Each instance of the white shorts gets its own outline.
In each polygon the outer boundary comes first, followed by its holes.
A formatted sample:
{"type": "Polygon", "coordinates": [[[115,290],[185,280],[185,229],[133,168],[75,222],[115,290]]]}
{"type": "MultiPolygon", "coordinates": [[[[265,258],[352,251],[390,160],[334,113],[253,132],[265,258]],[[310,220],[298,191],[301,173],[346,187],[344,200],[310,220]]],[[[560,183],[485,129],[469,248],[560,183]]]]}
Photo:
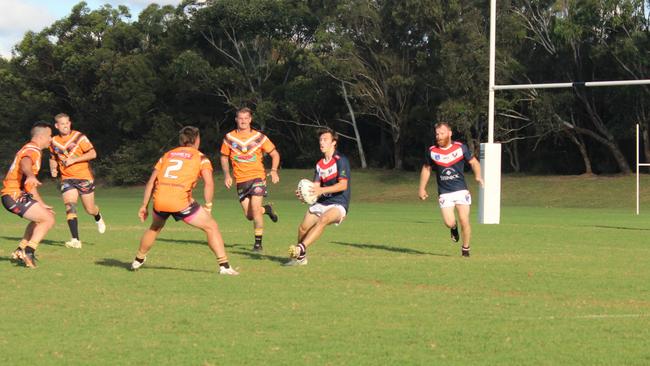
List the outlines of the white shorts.
{"type": "Polygon", "coordinates": [[[324,205],[319,203],[317,203],[309,207],[309,212],[319,217],[321,216],[331,209],[337,209],[341,213],[341,217],[339,221],[335,225],[337,226],[342,223],[345,218],[347,213],[345,208],[341,205],[335,204],[328,205],[324,205]]]}
{"type": "Polygon", "coordinates": [[[471,193],[467,190],[462,190],[453,192],[446,193],[439,195],[439,202],[440,208],[454,207],[457,205],[471,205],[471,193]]]}

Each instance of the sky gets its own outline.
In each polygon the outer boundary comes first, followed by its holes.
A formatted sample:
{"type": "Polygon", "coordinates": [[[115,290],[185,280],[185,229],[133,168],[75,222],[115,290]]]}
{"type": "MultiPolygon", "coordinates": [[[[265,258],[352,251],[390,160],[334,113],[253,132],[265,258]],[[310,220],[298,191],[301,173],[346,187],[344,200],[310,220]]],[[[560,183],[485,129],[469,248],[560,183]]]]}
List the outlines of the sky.
{"type": "MultiPolygon", "coordinates": [[[[22,38],[25,33],[30,30],[37,32],[50,25],[56,20],[67,16],[74,5],[83,0],[0,0],[0,57],[11,58],[11,50],[22,38]]],[[[150,3],[178,5],[182,0],[84,0],[93,11],[104,4],[111,4],[112,6],[125,5],[130,9],[133,19],[137,19],[138,13],[150,3]]]]}

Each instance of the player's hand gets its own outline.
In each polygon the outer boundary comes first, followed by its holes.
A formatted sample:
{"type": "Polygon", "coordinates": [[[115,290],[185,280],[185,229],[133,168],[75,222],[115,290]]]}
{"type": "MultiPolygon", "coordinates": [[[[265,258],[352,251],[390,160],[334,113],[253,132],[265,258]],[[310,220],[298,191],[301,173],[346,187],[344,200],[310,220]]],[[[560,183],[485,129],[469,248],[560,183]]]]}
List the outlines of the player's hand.
{"type": "Polygon", "coordinates": [[[424,201],[425,200],[428,198],[428,194],[425,189],[420,189],[418,195],[420,199],[424,201]]]}
{"type": "Polygon", "coordinates": [[[138,217],[139,217],[141,222],[145,222],[148,217],[148,207],[143,205],[144,206],[141,206],[138,213],[138,217]]]}
{"type": "Polygon", "coordinates": [[[280,180],[279,176],[277,172],[278,171],[271,170],[270,174],[272,183],[277,184],[280,180]]]}
{"type": "Polygon", "coordinates": [[[323,187],[319,186],[315,184],[311,187],[310,192],[313,194],[317,196],[317,197],[322,195],[323,193],[323,187]]]}
{"type": "Polygon", "coordinates": [[[232,184],[233,181],[231,176],[229,175],[227,175],[224,179],[224,185],[229,189],[231,188],[232,184]]]}
{"type": "Polygon", "coordinates": [[[482,178],[481,177],[477,177],[475,178],[476,182],[481,186],[479,187],[484,187],[484,183],[482,178]]]}
{"type": "Polygon", "coordinates": [[[29,177],[25,179],[24,185],[29,188],[28,191],[30,191],[35,188],[42,185],[42,184],[34,175],[33,177],[29,177]]]}
{"type": "Polygon", "coordinates": [[[56,178],[58,175],[58,170],[54,169],[55,170],[51,170],[51,176],[52,178],[56,178]]]}

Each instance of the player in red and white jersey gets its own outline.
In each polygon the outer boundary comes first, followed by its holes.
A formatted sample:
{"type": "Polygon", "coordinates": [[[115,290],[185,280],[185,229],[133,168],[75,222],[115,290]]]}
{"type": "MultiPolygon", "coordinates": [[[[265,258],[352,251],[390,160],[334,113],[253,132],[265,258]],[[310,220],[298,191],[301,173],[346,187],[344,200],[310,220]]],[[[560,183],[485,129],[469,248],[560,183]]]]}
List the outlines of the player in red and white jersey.
{"type": "Polygon", "coordinates": [[[452,131],[448,123],[440,122],[435,125],[436,144],[427,149],[426,160],[421,169],[418,197],[422,200],[428,199],[426,188],[432,168],[436,169],[436,177],[438,188],[440,209],[445,225],[450,228],[451,237],[454,242],[459,241],[459,234],[454,209],[458,212],[458,219],[461,225],[463,241],[461,252],[462,256],[469,257],[470,251],[471,226],[469,219],[471,196],[464,178],[464,165],[466,161],[471,167],[476,181],[482,186],[483,182],[481,172],[480,163],[471,153],[466,145],[459,142],[452,141],[452,131]]]}
{"type": "Polygon", "coordinates": [[[3,181],[3,188],[1,192],[2,205],[10,212],[31,221],[26,228],[19,246],[12,254],[12,260],[21,259],[27,268],[36,268],[35,252],[39,244],[55,223],[54,213],[51,206],[44,203],[37,189],[41,184],[37,177],[41,164],[42,150],[48,147],[52,138],[52,130],[50,125],[45,122],[38,122],[31,128],[31,140],[18,151],[3,181]]]}
{"type": "Polygon", "coordinates": [[[59,133],[53,140],[50,146],[50,169],[52,177],[57,177],[60,171],[61,183],[60,188],[66,211],[66,216],[72,240],[65,242],[65,247],[81,249],[82,243],[79,238],[78,228],[77,205],[79,197],[86,212],[93,217],[97,226],[99,233],[104,234],[106,226],[98,207],[95,203],[94,196],[95,187],[93,174],[90,169],[89,162],[97,157],[96,151],[87,136],[78,131],[72,130],[72,123],[69,116],[63,112],[54,116],[55,126],[59,133]]]}
{"type": "MultiPolygon", "coordinates": [[[[290,260],[283,265],[290,266],[301,266],[308,264],[307,253],[307,248],[315,242],[322,234],[327,226],[332,224],[340,225],[348,213],[351,196],[351,178],[350,165],[348,159],[337,151],[338,134],[329,127],[318,131],[320,149],[324,157],[318,161],[315,167],[312,191],[318,198],[315,204],[311,205],[307,211],[298,229],[297,244],[289,247],[289,254],[290,260]]],[[[296,191],[296,195],[300,198],[300,194],[296,191]]]]}
{"type": "Polygon", "coordinates": [[[148,218],[148,206],[152,196],[154,201],[152,225],[145,232],[141,239],[139,249],[131,266],[131,270],[137,270],[144,264],[147,254],[153,245],[157,236],[165,225],[167,219],[170,215],[177,221],[182,220],[186,223],[204,231],[207,237],[208,245],[217,258],[220,274],[233,275],[239,274],[229,264],[223,240],[217,222],[211,217],[212,201],[214,193],[213,169],[209,159],[198,150],[200,143],[200,137],[198,127],[186,126],[179,132],[179,140],[180,146],[165,153],[158,161],[145,187],[143,203],[139,210],[138,215],[142,223],[148,218]],[[204,196],[205,204],[202,208],[192,197],[192,191],[200,177],[204,182],[204,196]]]}

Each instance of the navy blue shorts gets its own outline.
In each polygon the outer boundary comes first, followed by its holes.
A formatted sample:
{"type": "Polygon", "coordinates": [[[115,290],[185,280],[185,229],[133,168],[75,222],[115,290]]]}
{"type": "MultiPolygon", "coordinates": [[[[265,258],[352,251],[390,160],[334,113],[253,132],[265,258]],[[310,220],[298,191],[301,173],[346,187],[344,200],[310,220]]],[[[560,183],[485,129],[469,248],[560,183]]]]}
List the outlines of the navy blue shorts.
{"type": "Polygon", "coordinates": [[[32,198],[34,197],[29,193],[23,192],[16,201],[11,195],[2,195],[2,204],[8,211],[21,217],[23,217],[27,210],[38,202],[32,198]]]}
{"type": "Polygon", "coordinates": [[[96,187],[92,180],[74,179],[64,179],[61,183],[61,193],[65,193],[65,192],[70,190],[75,189],[82,195],[89,194],[94,192],[96,187]]]}
{"type": "Polygon", "coordinates": [[[266,181],[263,179],[258,178],[240,183],[237,183],[237,193],[241,202],[246,198],[250,196],[258,196],[267,197],[267,190],[266,181]]]}
{"type": "Polygon", "coordinates": [[[182,220],[187,222],[200,210],[200,206],[195,200],[186,208],[180,211],[176,212],[160,212],[153,209],[154,214],[166,220],[170,215],[177,221],[182,220]]]}

